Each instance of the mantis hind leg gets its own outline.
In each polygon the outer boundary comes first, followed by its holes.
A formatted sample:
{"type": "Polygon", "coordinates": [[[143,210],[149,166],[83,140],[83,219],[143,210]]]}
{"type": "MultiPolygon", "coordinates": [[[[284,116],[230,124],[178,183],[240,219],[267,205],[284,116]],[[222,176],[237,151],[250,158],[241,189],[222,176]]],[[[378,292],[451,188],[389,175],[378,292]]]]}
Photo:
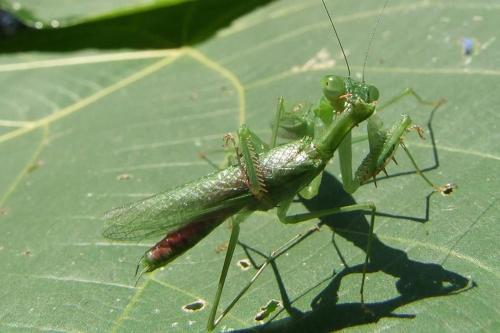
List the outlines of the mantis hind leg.
{"type": "MultiPolygon", "coordinates": [[[[366,256],[363,264],[362,281],[360,287],[360,293],[361,303],[364,308],[364,289],[368,263],[371,253],[371,248],[375,218],[376,208],[373,203],[363,203],[323,210],[317,212],[313,212],[288,216],[286,214],[292,200],[282,203],[278,210],[278,216],[281,222],[286,223],[299,223],[326,216],[353,211],[370,211],[371,216],[366,249],[366,256]]],[[[314,227],[309,229],[305,233],[298,234],[273,251],[266,258],[265,262],[259,266],[257,271],[251,279],[241,290],[237,295],[222,312],[215,322],[215,324],[219,323],[222,318],[227,314],[243,295],[247,292],[268,265],[273,266],[275,260],[280,256],[319,230],[320,224],[314,227]]],[[[292,308],[290,300],[280,286],[280,291],[285,309],[291,316],[295,316],[298,311],[292,308]]]]}
{"type": "MultiPolygon", "coordinates": [[[[271,252],[270,256],[266,256],[265,255],[266,259],[264,263],[257,267],[257,271],[251,279],[241,290],[237,295],[229,304],[223,311],[216,321],[216,324],[230,311],[239,300],[250,288],[254,284],[258,277],[262,274],[266,267],[273,264],[274,260],[304,240],[317,231],[319,231],[319,227],[315,227],[308,230],[307,232],[299,234],[295,236],[283,244],[278,248],[271,252]]],[[[289,302],[288,297],[284,294],[280,287],[280,291],[284,299],[283,302],[285,304],[285,308],[291,315],[295,314],[291,307],[292,306],[288,307],[289,302]]]]}
{"type": "Polygon", "coordinates": [[[209,316],[207,324],[207,331],[211,332],[219,322],[221,318],[215,319],[217,312],[218,307],[227,275],[238,239],[240,230],[239,224],[248,216],[249,212],[242,212],[237,215],[232,221],[232,226],[230,240],[227,249],[222,270],[220,276],[217,289],[209,316]]]}
{"type": "MultiPolygon", "coordinates": [[[[411,88],[407,88],[400,93],[379,106],[377,110],[381,110],[394,104],[406,97],[414,97],[419,104],[432,106],[433,107],[429,121],[427,125],[430,131],[431,140],[434,145],[434,140],[432,132],[431,123],[434,113],[438,108],[446,102],[446,100],[442,98],[434,101],[425,100],[411,88]]],[[[438,186],[433,183],[423,172],[416,162],[410,151],[401,139],[400,145],[406,153],[417,173],[428,184],[433,188],[435,192],[441,193],[443,195],[450,195],[457,187],[457,185],[452,183],[448,183],[438,186]]],[[[409,131],[414,129],[421,138],[424,139],[423,134],[423,129],[417,125],[413,125],[406,130],[409,131]]],[[[436,164],[437,162],[437,154],[436,157],[436,164]]]]}
{"type": "Polygon", "coordinates": [[[406,88],[406,89],[402,91],[402,92],[391,98],[387,101],[385,102],[380,104],[377,108],[378,111],[382,111],[383,109],[388,107],[394,104],[402,99],[406,97],[414,97],[417,101],[419,104],[432,106],[436,108],[440,106],[445,103],[445,100],[441,98],[435,101],[433,101],[427,100],[423,98],[411,88],[406,88]]]}
{"type": "Polygon", "coordinates": [[[400,143],[401,146],[409,158],[418,175],[423,178],[425,182],[431,186],[434,190],[434,191],[446,196],[446,195],[450,195],[457,187],[457,185],[453,183],[447,183],[443,185],[438,186],[433,183],[422,171],[417,164],[411,153],[408,149],[404,143],[400,143]]]}
{"type": "Polygon", "coordinates": [[[274,123],[273,121],[271,140],[270,147],[272,148],[276,147],[277,143],[278,132],[279,130],[280,122],[284,113],[284,100],[283,96],[279,96],[278,103],[274,123]]]}
{"type": "MultiPolygon", "coordinates": [[[[395,104],[401,100],[406,97],[413,97],[421,105],[433,106],[432,113],[447,101],[445,99],[441,98],[437,100],[427,100],[422,97],[411,88],[406,88],[405,90],[393,97],[383,103],[379,104],[377,107],[377,111],[380,112],[391,105],[395,104]]],[[[368,140],[368,135],[360,135],[352,138],[352,144],[359,143],[368,140]]]]}
{"type": "Polygon", "coordinates": [[[367,270],[368,262],[371,255],[371,250],[376,210],[376,206],[371,202],[362,203],[328,209],[312,212],[287,216],[286,214],[292,201],[290,200],[281,205],[278,209],[278,216],[281,222],[288,224],[293,224],[307,221],[313,219],[354,211],[370,211],[370,221],[366,249],[366,254],[363,269],[360,291],[361,304],[364,306],[364,288],[367,270]]]}
{"type": "MultiPolygon", "coordinates": [[[[407,88],[404,90],[395,96],[394,96],[387,101],[378,105],[377,107],[377,111],[380,112],[386,108],[398,102],[402,99],[406,97],[411,97],[415,98],[418,103],[424,105],[433,106],[433,112],[446,102],[443,98],[436,100],[427,100],[423,98],[411,88],[407,88]]],[[[356,144],[365,141],[369,139],[368,135],[360,135],[347,140],[351,140],[351,144],[356,144]]],[[[415,128],[421,137],[422,132],[418,128],[416,125],[415,128]]],[[[343,141],[344,147],[341,146],[340,149],[345,149],[345,145],[343,141]]]]}
{"type": "MultiPolygon", "coordinates": [[[[410,160],[416,172],[427,184],[433,188],[435,192],[439,192],[443,195],[449,195],[458,187],[452,183],[448,183],[439,186],[434,184],[423,172],[409,150],[404,143],[403,134],[410,131],[416,131],[420,138],[424,139],[423,135],[424,131],[419,125],[412,125],[401,129],[400,134],[396,134],[396,139],[392,142],[399,142],[399,144],[405,152],[410,160]]],[[[379,106],[378,110],[381,110],[397,102],[406,97],[414,97],[419,104],[432,106],[433,107],[430,119],[428,123],[428,126],[431,133],[431,139],[434,145],[434,142],[430,121],[433,117],[435,111],[446,102],[443,98],[434,101],[430,101],[423,98],[412,89],[408,88],[402,92],[379,106]]],[[[398,125],[402,127],[402,123],[394,126],[393,128],[398,125]]],[[[391,155],[391,159],[395,160],[391,155]]],[[[367,136],[370,140],[370,135],[367,136]]],[[[387,133],[393,129],[386,132],[387,133]]]]}

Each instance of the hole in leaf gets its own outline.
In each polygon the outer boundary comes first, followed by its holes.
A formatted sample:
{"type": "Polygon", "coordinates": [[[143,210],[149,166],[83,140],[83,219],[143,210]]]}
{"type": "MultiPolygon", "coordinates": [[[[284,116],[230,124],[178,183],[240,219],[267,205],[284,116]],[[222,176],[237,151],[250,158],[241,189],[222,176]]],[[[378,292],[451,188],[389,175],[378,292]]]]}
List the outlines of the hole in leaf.
{"type": "Polygon", "coordinates": [[[217,254],[223,252],[225,252],[226,251],[228,247],[228,243],[222,243],[218,245],[217,245],[215,249],[215,251],[217,254]]]}
{"type": "Polygon", "coordinates": [[[251,265],[250,261],[247,259],[242,259],[237,262],[237,265],[242,269],[240,270],[244,270],[244,271],[249,269],[251,265]]]}
{"type": "Polygon", "coordinates": [[[204,301],[200,299],[193,302],[185,305],[181,308],[186,312],[194,312],[202,310],[205,306],[205,301],[204,301]]]}
{"type": "Polygon", "coordinates": [[[125,180],[130,180],[132,177],[132,175],[127,173],[124,173],[119,175],[115,178],[120,181],[125,180]]]}
{"type": "Polygon", "coordinates": [[[265,305],[261,307],[259,311],[256,315],[254,319],[257,321],[262,321],[269,317],[270,315],[280,307],[281,307],[281,302],[277,300],[273,299],[272,299],[265,305]]]}

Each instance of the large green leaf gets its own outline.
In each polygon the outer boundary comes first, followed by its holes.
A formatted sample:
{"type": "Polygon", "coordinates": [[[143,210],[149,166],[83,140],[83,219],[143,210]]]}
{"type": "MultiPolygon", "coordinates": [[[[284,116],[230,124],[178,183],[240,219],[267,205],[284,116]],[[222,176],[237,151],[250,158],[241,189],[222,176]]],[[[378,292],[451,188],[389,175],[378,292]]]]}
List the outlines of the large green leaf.
{"type": "MultiPolygon", "coordinates": [[[[201,7],[178,6],[119,19],[49,32],[24,32],[0,45],[4,52],[0,57],[0,208],[0,287],[0,323],[2,331],[149,331],[160,332],[203,331],[225,252],[217,251],[228,239],[229,229],[223,225],[186,254],[165,268],[142,278],[135,289],[134,270],[139,257],[155,240],[133,243],[113,243],[101,237],[103,213],[113,207],[164,190],[211,172],[211,167],[196,155],[220,148],[222,136],[244,122],[267,139],[278,96],[284,95],[288,106],[297,101],[315,101],[320,95],[319,80],[324,73],[347,73],[320,1],[282,0],[248,11],[264,1],[235,3],[228,14],[220,9],[225,2],[217,1],[201,7]],[[182,311],[182,306],[199,299],[209,302],[206,308],[193,312],[182,311]],[[172,33],[175,18],[191,22],[172,33]],[[184,41],[199,42],[192,47],[172,48],[184,41]],[[218,30],[243,12],[229,27],[218,30]]],[[[432,196],[425,205],[430,189],[414,172],[401,151],[397,156],[399,166],[389,165],[390,177],[361,188],[352,198],[339,189],[337,162],[323,178],[320,196],[310,202],[297,202],[294,211],[372,200],[378,209],[372,260],[379,271],[369,275],[365,288],[366,301],[374,316],[366,315],[359,306],[360,273],[331,280],[333,271],[346,273],[332,244],[332,232],[327,226],[277,260],[279,273],[294,306],[307,314],[301,321],[292,321],[284,312],[267,327],[271,331],[329,331],[339,329],[363,331],[498,331],[499,278],[499,182],[497,173],[500,157],[496,88],[499,84],[497,22],[500,6],[492,1],[415,2],[393,0],[386,7],[368,59],[365,79],[379,87],[383,101],[410,86],[427,99],[447,98],[447,103],[436,111],[407,99],[383,112],[387,124],[398,118],[401,112],[409,113],[415,122],[424,125],[431,119],[437,157],[429,133],[426,142],[408,133],[406,142],[428,176],[439,183],[456,182],[460,189],[450,197],[432,196]],[[462,38],[474,40],[473,56],[463,55],[462,38]],[[469,277],[478,286],[452,295],[452,291],[466,285],[469,277]],[[313,310],[310,302],[320,296],[323,306],[313,310]]],[[[332,1],[330,5],[355,77],[359,77],[370,34],[383,3],[368,1],[332,1]]],[[[281,225],[272,212],[256,213],[242,225],[241,242],[266,254],[315,222],[293,226],[281,225]]],[[[275,277],[269,269],[223,321],[219,329],[256,327],[255,314],[271,299],[280,297],[275,277]]],[[[365,216],[351,215],[328,220],[339,234],[335,239],[347,263],[355,267],[363,263],[367,224],[365,216]]],[[[221,305],[227,304],[256,270],[242,270],[234,263],[230,271],[221,305]]],[[[234,261],[246,258],[242,247],[237,247],[234,261]]],[[[355,158],[361,158],[365,144],[357,144],[355,158]]],[[[220,154],[212,153],[213,160],[223,159],[220,154]]]]}
{"type": "Polygon", "coordinates": [[[170,6],[192,0],[137,0],[103,1],[98,0],[88,1],[52,1],[20,0],[0,0],[0,8],[7,10],[20,19],[23,23],[36,29],[49,28],[59,28],[84,22],[108,18],[165,6],[170,6]]]}

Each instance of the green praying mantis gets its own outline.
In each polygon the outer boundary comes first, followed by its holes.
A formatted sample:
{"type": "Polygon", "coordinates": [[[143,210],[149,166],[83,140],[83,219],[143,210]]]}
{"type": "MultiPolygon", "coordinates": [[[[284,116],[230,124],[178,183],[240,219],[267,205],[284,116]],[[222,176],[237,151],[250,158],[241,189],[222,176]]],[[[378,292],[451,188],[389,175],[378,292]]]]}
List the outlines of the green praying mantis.
{"type": "MultiPolygon", "coordinates": [[[[279,220],[285,224],[295,224],[345,212],[361,210],[370,212],[370,226],[360,290],[362,304],[364,304],[364,285],[375,219],[376,207],[372,202],[368,202],[292,215],[288,211],[294,198],[299,195],[307,199],[316,196],[326,164],[338,153],[344,189],[349,193],[355,192],[359,187],[375,178],[393,158],[398,147],[402,148],[409,158],[416,171],[435,191],[445,195],[451,193],[456,186],[452,184],[437,186],[423,174],[403,140],[405,133],[415,130],[421,137],[423,129],[413,125],[409,116],[405,115],[388,129],[384,127],[376,111],[394,103],[406,96],[414,96],[419,103],[437,106],[443,102],[427,102],[410,88],[379,106],[379,90],[374,86],[351,78],[349,65],[339,38],[332,21],[332,25],[346,62],[349,76],[327,75],[321,81],[323,95],[317,104],[310,108],[296,107],[291,110],[285,110],[284,99],[280,97],[272,130],[271,142],[267,144],[246,125],[242,125],[237,132],[237,143],[233,136],[224,136],[226,144],[233,143],[235,150],[235,163],[199,179],[170,190],[110,211],[106,215],[107,222],[103,234],[106,238],[117,240],[137,240],[167,234],[143,255],[138,266],[142,273],[151,272],[167,264],[194,246],[225,220],[231,219],[231,234],[217,289],[207,324],[207,330],[211,332],[250,287],[266,266],[286,249],[290,244],[302,241],[307,235],[298,235],[274,252],[260,268],[253,278],[217,318],[217,310],[240,231],[240,224],[254,211],[266,211],[276,208],[279,220]],[[354,173],[352,166],[352,129],[363,122],[367,123],[367,136],[369,152],[354,173]],[[296,140],[283,144],[278,144],[278,135],[285,133],[296,140]]],[[[322,0],[328,15],[331,19],[325,4],[322,0]]]]}

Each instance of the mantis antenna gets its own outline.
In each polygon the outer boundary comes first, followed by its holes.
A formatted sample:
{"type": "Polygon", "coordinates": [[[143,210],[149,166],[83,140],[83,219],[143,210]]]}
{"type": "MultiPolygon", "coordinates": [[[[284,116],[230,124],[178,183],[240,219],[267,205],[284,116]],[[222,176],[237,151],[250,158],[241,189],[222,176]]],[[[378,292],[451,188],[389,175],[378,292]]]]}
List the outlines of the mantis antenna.
{"type": "Polygon", "coordinates": [[[365,82],[365,70],[367,62],[370,49],[374,39],[376,30],[381,20],[382,14],[386,7],[389,0],[386,0],[382,9],[379,14],[376,22],[369,39],[369,43],[366,51],[365,56],[362,72],[362,82],[365,82]]]}
{"type": "Polygon", "coordinates": [[[347,57],[344,51],[344,49],[338,34],[337,32],[331,16],[326,5],[324,0],[322,0],[322,2],[333,29],[337,40],[339,44],[345,61],[347,67],[348,73],[349,78],[351,75],[350,67],[348,62],[347,57]]]}

